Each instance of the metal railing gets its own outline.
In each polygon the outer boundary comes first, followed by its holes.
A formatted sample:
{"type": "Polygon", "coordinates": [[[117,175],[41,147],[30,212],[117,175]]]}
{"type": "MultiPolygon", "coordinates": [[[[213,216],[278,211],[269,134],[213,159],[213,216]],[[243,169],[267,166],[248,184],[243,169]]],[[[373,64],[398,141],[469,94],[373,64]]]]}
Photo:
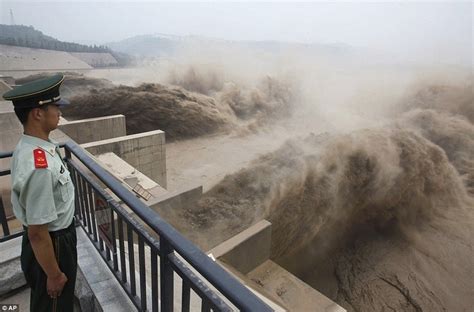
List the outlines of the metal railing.
{"type": "MultiPolygon", "coordinates": [[[[192,297],[199,302],[201,311],[274,311],[204,253],[134,195],[90,157],[79,145],[70,141],[64,145],[66,155],[65,160],[75,187],[76,218],[133,303],[139,311],[175,311],[174,301],[180,302],[182,311],[189,311],[192,306],[192,297]],[[179,295],[175,290],[175,279],[180,279],[182,284],[179,295]],[[147,288],[147,281],[151,283],[151,288],[147,288]],[[115,199],[105,188],[112,192],[115,199]],[[151,271],[147,275],[147,268],[151,271]]],[[[4,234],[0,241],[6,240],[19,236],[21,232],[10,234],[3,207],[0,207],[0,215],[4,234]]],[[[0,158],[11,157],[12,153],[0,153],[0,158]]],[[[9,170],[2,170],[0,176],[10,174],[9,170]]]]}

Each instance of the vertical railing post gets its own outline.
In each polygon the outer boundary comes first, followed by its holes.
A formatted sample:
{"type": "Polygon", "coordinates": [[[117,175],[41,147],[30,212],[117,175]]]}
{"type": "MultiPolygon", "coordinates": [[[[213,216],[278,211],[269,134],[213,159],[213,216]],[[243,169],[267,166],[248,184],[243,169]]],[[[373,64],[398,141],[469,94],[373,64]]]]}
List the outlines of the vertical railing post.
{"type": "MultiPolygon", "coordinates": [[[[64,145],[65,156],[64,160],[65,158],[66,165],[70,174],[74,188],[74,202],[75,210],[74,214],[76,217],[79,213],[78,196],[77,181],[75,173],[75,169],[73,167],[70,163],[72,160],[72,156],[71,152],[66,145],[65,147],[64,145]]],[[[75,225],[79,227],[79,221],[77,217],[75,219],[75,225]]]]}
{"type": "Polygon", "coordinates": [[[67,160],[71,160],[72,156],[71,152],[67,147],[67,146],[64,147],[65,153],[65,159],[67,160]]]}
{"type": "Polygon", "coordinates": [[[189,283],[185,280],[183,278],[182,287],[182,298],[181,302],[182,308],[182,312],[189,312],[190,310],[190,287],[189,283]]]}
{"type": "MultiPolygon", "coordinates": [[[[102,234],[96,236],[99,242],[94,243],[108,267],[114,274],[139,311],[147,311],[149,307],[154,311],[172,312],[174,308],[174,277],[175,273],[181,276],[183,282],[181,298],[177,297],[176,300],[182,299],[182,311],[188,311],[190,307],[191,288],[202,299],[201,311],[220,310],[229,310],[233,309],[219,297],[224,295],[238,308],[245,311],[270,311],[270,308],[242,286],[230,279],[226,272],[217,266],[213,268],[210,260],[168,224],[157,217],[155,213],[95,162],[74,142],[67,144],[65,151],[65,159],[76,184],[76,197],[82,229],[90,226],[95,234],[99,225],[99,214],[94,215],[102,206],[97,199],[104,199],[110,207],[112,232],[112,250],[102,234]],[[110,189],[117,197],[160,237],[158,242],[153,238],[141,222],[136,221],[134,216],[108,195],[110,189]],[[151,308],[147,299],[147,282],[150,278],[146,269],[148,264],[145,255],[145,245],[150,248],[151,281],[151,308]],[[130,276],[127,280],[127,271],[123,229],[123,220],[127,224],[128,266],[130,276]],[[203,275],[203,280],[192,273],[192,266],[203,275]],[[206,279],[217,288],[217,293],[205,284],[206,279]],[[159,288],[157,258],[158,254],[160,258],[159,274],[159,288]],[[120,266],[118,265],[117,244],[120,252],[120,266]],[[105,190],[103,185],[99,184],[95,178],[99,179],[109,190],[105,190]],[[135,268],[138,263],[139,271],[137,280],[135,268]],[[138,261],[135,261],[136,246],[138,250],[138,261]],[[138,247],[134,243],[135,233],[138,241],[138,247]],[[140,291],[138,296],[137,281],[140,285],[140,291]],[[181,255],[187,263],[179,261],[181,255]],[[113,251],[113,262],[109,260],[113,251]],[[118,220],[115,225],[114,213],[118,220]],[[119,242],[116,241],[117,229],[119,242]],[[91,214],[89,218],[83,213],[91,214]],[[91,177],[89,171],[96,176],[91,177]],[[156,305],[160,298],[160,306],[156,305]],[[83,169],[83,165],[88,169],[83,169]]],[[[93,239],[89,229],[89,239],[93,239]]]]}
{"type": "Polygon", "coordinates": [[[159,308],[159,295],[158,297],[159,289],[158,284],[157,259],[158,255],[157,254],[157,250],[154,246],[150,246],[151,254],[151,276],[152,304],[152,311],[154,312],[158,312],[159,308]]]}
{"type": "Polygon", "coordinates": [[[119,252],[120,256],[121,274],[122,282],[125,283],[127,282],[127,275],[125,259],[125,253],[123,227],[122,217],[119,215],[117,215],[117,220],[118,224],[117,226],[119,241],[119,252]]]}
{"type": "Polygon", "coordinates": [[[89,235],[92,235],[93,227],[92,229],[91,214],[93,213],[92,208],[89,204],[90,202],[89,198],[90,194],[89,194],[87,186],[88,184],[86,180],[85,179],[81,179],[83,184],[82,185],[82,189],[84,201],[84,207],[83,205],[86,214],[87,226],[89,235]]]}
{"type": "Polygon", "coordinates": [[[173,296],[174,290],[173,269],[169,260],[168,255],[174,251],[171,245],[160,235],[160,271],[161,279],[160,277],[161,295],[161,311],[165,312],[169,312],[173,311],[173,296]]]}
{"type": "Polygon", "coordinates": [[[129,258],[128,263],[129,261],[130,282],[130,286],[131,294],[134,298],[136,295],[136,285],[135,274],[135,257],[134,244],[133,233],[130,222],[127,222],[127,236],[128,250],[129,258]]]}
{"type": "Polygon", "coordinates": [[[118,262],[116,238],[116,230],[114,216],[114,211],[111,207],[110,209],[111,215],[111,229],[112,235],[111,239],[112,245],[112,251],[113,267],[116,272],[118,272],[118,262]]]}
{"type": "Polygon", "coordinates": [[[139,235],[138,237],[139,261],[139,276],[140,288],[141,310],[146,312],[147,308],[146,287],[146,276],[145,259],[144,242],[143,237],[139,235]]]}
{"type": "Polygon", "coordinates": [[[96,212],[95,203],[95,193],[92,188],[92,186],[88,183],[87,187],[89,195],[89,204],[91,212],[92,227],[93,231],[94,242],[97,242],[98,240],[97,236],[98,236],[97,230],[98,232],[95,210],[96,212]]]}

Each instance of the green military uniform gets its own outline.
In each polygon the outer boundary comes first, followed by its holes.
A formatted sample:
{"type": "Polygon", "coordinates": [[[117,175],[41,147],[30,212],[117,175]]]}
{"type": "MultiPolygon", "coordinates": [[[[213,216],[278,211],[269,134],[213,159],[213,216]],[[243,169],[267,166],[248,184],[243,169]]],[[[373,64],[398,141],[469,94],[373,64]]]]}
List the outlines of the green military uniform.
{"type": "MultiPolygon", "coordinates": [[[[33,136],[23,135],[20,140],[13,154],[11,166],[12,192],[11,197],[14,214],[23,225],[25,230],[22,243],[21,264],[26,279],[31,289],[31,311],[73,311],[74,290],[77,268],[76,232],[73,220],[74,216],[74,188],[69,172],[62,159],[57,144],[33,136]],[[56,259],[60,269],[68,279],[60,295],[53,300],[47,293],[47,276],[36,259],[28,237],[28,226],[47,224],[51,238],[56,259]]],[[[64,78],[61,74],[50,78],[39,80],[14,89],[4,94],[3,98],[13,101],[15,109],[20,108],[38,107],[45,104],[63,105],[68,103],[60,99],[59,88],[64,78]]]]}

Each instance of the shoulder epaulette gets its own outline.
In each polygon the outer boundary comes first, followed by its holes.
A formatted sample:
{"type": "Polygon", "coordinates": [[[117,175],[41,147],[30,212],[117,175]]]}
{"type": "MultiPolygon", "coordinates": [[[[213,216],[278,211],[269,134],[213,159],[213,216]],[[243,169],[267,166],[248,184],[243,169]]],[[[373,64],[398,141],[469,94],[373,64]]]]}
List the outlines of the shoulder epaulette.
{"type": "Polygon", "coordinates": [[[33,151],[34,156],[34,160],[35,168],[48,168],[48,165],[45,152],[42,149],[38,148],[33,151]]]}

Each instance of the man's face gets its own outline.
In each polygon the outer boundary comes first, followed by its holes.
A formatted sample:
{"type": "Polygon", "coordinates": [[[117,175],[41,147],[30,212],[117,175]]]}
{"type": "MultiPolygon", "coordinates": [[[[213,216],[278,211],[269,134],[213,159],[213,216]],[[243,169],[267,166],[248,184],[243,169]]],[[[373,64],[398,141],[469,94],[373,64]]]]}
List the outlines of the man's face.
{"type": "Polygon", "coordinates": [[[57,128],[61,114],[61,112],[58,105],[50,104],[45,107],[40,109],[43,111],[43,116],[41,122],[44,130],[49,131],[51,131],[57,128]]]}

